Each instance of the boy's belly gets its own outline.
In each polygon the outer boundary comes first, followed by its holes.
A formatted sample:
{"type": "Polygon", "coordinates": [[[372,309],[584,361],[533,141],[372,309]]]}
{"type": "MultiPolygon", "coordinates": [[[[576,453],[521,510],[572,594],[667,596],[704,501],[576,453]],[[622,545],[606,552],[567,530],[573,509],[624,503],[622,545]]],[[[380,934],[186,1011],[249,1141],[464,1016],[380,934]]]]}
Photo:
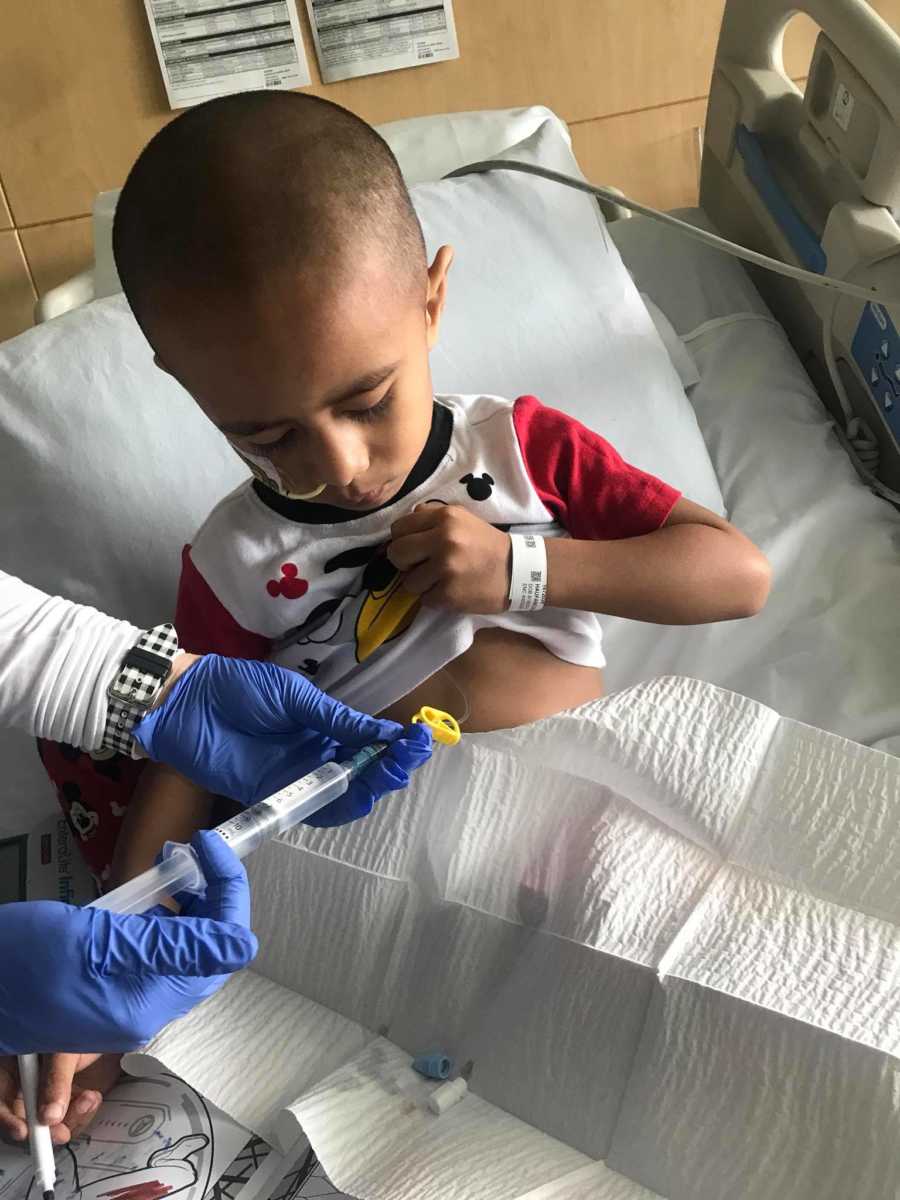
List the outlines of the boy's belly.
{"type": "Polygon", "coordinates": [[[535,639],[503,629],[490,628],[477,631],[473,644],[468,650],[379,715],[405,724],[425,704],[451,713],[462,723],[467,701],[470,713],[464,723],[464,732],[481,732],[528,723],[596,699],[602,694],[602,673],[599,669],[571,664],[556,657],[535,639]]]}

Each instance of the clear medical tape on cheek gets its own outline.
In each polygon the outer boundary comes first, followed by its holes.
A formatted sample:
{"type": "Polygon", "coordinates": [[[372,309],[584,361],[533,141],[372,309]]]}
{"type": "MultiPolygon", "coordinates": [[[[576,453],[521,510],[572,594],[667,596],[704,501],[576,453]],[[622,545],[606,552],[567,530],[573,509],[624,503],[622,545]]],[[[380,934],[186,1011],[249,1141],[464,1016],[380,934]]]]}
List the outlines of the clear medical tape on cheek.
{"type": "Polygon", "coordinates": [[[323,493],[327,485],[323,483],[311,492],[299,494],[298,493],[284,492],[289,498],[305,500],[312,500],[323,493]]]}
{"type": "Polygon", "coordinates": [[[294,492],[285,486],[280,474],[270,459],[262,455],[253,454],[245,450],[238,449],[234,444],[230,443],[237,454],[247,465],[255,477],[281,495],[288,499],[311,500],[322,494],[327,486],[324,482],[314,489],[305,493],[294,492]]]}

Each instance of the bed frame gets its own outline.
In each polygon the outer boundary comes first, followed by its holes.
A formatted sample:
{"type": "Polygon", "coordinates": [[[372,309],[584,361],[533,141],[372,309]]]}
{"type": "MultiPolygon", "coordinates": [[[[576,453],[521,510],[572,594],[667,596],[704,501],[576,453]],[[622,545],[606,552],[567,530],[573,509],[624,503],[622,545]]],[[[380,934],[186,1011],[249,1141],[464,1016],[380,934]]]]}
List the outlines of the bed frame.
{"type": "MultiPolygon", "coordinates": [[[[862,0],[727,0],[712,77],[701,169],[700,205],[722,233],[736,241],[809,269],[880,287],[887,295],[900,295],[900,37],[862,0]],[[783,29],[799,9],[821,26],[804,94],[787,78],[782,61],[783,29]]],[[[830,334],[837,367],[854,410],[878,440],[880,478],[896,491],[900,484],[900,304],[888,311],[843,296],[836,305],[831,294],[752,267],[754,281],[787,333],[819,393],[842,427],[846,425],[826,364],[823,339],[830,334]]]]}

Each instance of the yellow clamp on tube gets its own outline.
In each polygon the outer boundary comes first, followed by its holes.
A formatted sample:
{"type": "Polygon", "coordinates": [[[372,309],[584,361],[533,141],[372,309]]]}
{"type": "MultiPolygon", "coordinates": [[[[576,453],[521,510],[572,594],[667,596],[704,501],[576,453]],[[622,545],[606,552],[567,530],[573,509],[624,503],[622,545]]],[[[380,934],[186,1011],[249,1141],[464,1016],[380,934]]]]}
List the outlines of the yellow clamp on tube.
{"type": "Polygon", "coordinates": [[[425,705],[412,718],[412,724],[423,723],[428,726],[432,733],[434,740],[444,745],[453,746],[459,743],[461,736],[459,724],[453,716],[445,712],[425,705]]]}

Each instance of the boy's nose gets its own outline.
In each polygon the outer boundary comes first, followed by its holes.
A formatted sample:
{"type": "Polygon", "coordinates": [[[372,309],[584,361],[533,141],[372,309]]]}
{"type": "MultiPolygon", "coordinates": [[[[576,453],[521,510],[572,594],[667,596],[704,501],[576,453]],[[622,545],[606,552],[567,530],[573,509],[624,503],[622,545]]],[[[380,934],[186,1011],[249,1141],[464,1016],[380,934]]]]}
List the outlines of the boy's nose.
{"type": "Polygon", "coordinates": [[[344,437],[340,439],[324,441],[310,466],[312,473],[332,487],[347,487],[355,479],[365,474],[369,464],[365,446],[355,440],[344,437]]]}

